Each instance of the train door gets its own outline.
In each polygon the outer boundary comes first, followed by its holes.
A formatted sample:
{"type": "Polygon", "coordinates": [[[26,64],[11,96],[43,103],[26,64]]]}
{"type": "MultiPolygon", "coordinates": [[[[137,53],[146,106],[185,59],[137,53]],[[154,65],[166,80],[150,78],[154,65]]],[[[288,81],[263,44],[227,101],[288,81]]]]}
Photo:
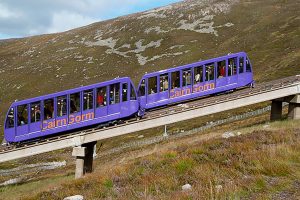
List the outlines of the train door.
{"type": "Polygon", "coordinates": [[[15,137],[15,133],[16,121],[15,122],[16,117],[15,108],[13,107],[12,106],[9,110],[9,111],[6,118],[5,127],[5,137],[7,141],[13,141],[14,137],[15,137]]]}
{"type": "Polygon", "coordinates": [[[226,60],[221,60],[223,61],[219,61],[215,64],[217,64],[216,69],[216,88],[218,88],[223,87],[227,85],[226,72],[226,60]]]}
{"type": "Polygon", "coordinates": [[[117,83],[109,85],[109,98],[108,111],[108,115],[112,115],[119,114],[120,112],[120,83],[117,83]]]}
{"type": "Polygon", "coordinates": [[[174,71],[176,72],[171,72],[170,83],[171,81],[170,87],[171,85],[170,94],[170,99],[178,97],[182,96],[181,95],[181,78],[180,71],[174,71]]]}
{"type": "Polygon", "coordinates": [[[28,104],[23,104],[25,105],[21,105],[17,106],[17,121],[16,136],[24,135],[28,133],[29,129],[28,120],[29,115],[28,110],[28,104]]]}
{"type": "Polygon", "coordinates": [[[69,95],[69,104],[68,102],[69,108],[68,110],[69,116],[68,124],[71,125],[75,123],[75,119],[81,119],[82,114],[81,112],[82,104],[81,97],[81,93],[80,92],[74,93],[73,93],[69,95]]]}
{"type": "Polygon", "coordinates": [[[96,91],[96,103],[95,118],[97,118],[106,117],[108,112],[107,109],[108,105],[107,100],[108,87],[106,86],[102,86],[104,87],[97,88],[96,91]]]}
{"type": "Polygon", "coordinates": [[[204,83],[202,91],[207,91],[215,88],[216,86],[215,80],[216,76],[215,71],[215,64],[213,63],[209,63],[205,65],[205,70],[204,68],[205,74],[205,83],[204,83]]]}
{"type": "Polygon", "coordinates": [[[182,79],[181,77],[182,84],[181,95],[187,95],[192,93],[192,72],[191,68],[187,68],[189,69],[183,69],[181,73],[182,73],[182,79]]]}
{"type": "Polygon", "coordinates": [[[148,88],[147,95],[147,105],[150,105],[151,108],[151,104],[153,104],[157,102],[158,100],[158,83],[157,76],[152,76],[154,77],[149,77],[148,80],[148,85],[147,90],[148,88]]]}
{"type": "Polygon", "coordinates": [[[65,95],[57,97],[56,104],[56,127],[58,127],[67,126],[68,122],[68,118],[67,114],[68,112],[68,108],[67,104],[68,100],[67,95],[65,95]]]}
{"type": "Polygon", "coordinates": [[[54,111],[55,113],[54,104],[54,99],[52,98],[43,101],[43,125],[42,123],[43,130],[52,129],[50,128],[55,128],[55,122],[54,111]]]}
{"type": "Polygon", "coordinates": [[[75,119],[76,123],[83,121],[88,121],[94,119],[94,93],[93,89],[91,89],[83,91],[83,107],[82,114],[80,118],[80,120],[75,119]]]}
{"type": "Polygon", "coordinates": [[[169,99],[169,77],[168,73],[164,73],[166,74],[161,74],[159,77],[159,101],[165,100],[169,99]]]}
{"type": "Polygon", "coordinates": [[[121,99],[120,110],[122,115],[126,115],[129,112],[130,108],[130,100],[129,102],[130,96],[129,97],[130,93],[129,86],[128,82],[126,82],[121,84],[121,99]]]}
{"type": "Polygon", "coordinates": [[[139,101],[141,108],[145,108],[147,100],[146,97],[146,89],[147,87],[145,79],[146,81],[145,77],[140,83],[138,92],[139,100],[139,101]]]}
{"type": "Polygon", "coordinates": [[[228,80],[227,84],[229,85],[233,84],[237,84],[238,80],[237,65],[237,57],[232,57],[234,58],[230,58],[228,59],[227,74],[227,78],[228,76],[227,80],[228,80]]]}
{"type": "Polygon", "coordinates": [[[40,131],[42,126],[41,121],[41,103],[39,100],[38,102],[34,102],[30,104],[30,119],[29,132],[35,132],[40,131]]]}
{"type": "Polygon", "coordinates": [[[203,91],[203,85],[204,85],[203,83],[204,79],[203,81],[204,74],[203,76],[204,71],[203,70],[203,66],[197,66],[192,69],[194,70],[193,73],[194,80],[193,87],[193,92],[195,93],[203,91]]]}

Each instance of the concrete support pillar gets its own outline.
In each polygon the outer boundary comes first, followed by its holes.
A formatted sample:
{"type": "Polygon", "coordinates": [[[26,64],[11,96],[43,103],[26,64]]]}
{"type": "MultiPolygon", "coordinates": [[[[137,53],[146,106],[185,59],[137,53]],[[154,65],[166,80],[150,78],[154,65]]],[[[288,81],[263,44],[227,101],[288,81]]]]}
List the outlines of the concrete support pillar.
{"type": "Polygon", "coordinates": [[[80,178],[86,173],[91,173],[93,170],[93,159],[94,147],[96,143],[97,142],[93,142],[91,143],[83,144],[82,146],[74,147],[73,149],[72,156],[75,156],[76,158],[76,164],[75,175],[75,179],[80,178]]]}
{"type": "Polygon", "coordinates": [[[273,100],[271,106],[271,114],[270,119],[271,121],[280,120],[282,116],[282,101],[273,100]]]}
{"type": "Polygon", "coordinates": [[[300,119],[300,95],[295,95],[289,102],[288,115],[288,119],[300,119]]]}

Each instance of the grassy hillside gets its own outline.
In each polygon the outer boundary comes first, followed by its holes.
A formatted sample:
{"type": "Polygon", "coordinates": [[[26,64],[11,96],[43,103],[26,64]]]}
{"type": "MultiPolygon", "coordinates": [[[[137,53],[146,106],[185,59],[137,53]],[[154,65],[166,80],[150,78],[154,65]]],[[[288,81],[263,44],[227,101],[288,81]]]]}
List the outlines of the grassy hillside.
{"type": "MultiPolygon", "coordinates": [[[[2,189],[2,193],[7,199],[19,197],[23,199],[62,199],[66,196],[80,194],[86,199],[220,199],[297,199],[300,194],[300,158],[300,132],[299,121],[289,121],[275,122],[267,125],[263,124],[250,127],[239,128],[235,130],[229,129],[237,136],[226,139],[222,137],[223,131],[231,127],[225,127],[203,134],[160,143],[156,145],[134,150],[121,152],[116,155],[110,155],[102,157],[96,160],[96,169],[94,173],[78,180],[70,180],[70,174],[62,175],[61,170],[53,177],[45,180],[35,181],[15,186],[11,186],[2,189]],[[187,183],[193,186],[191,190],[183,191],[181,187],[187,183]],[[17,191],[18,196],[11,196],[12,191],[17,191]]],[[[248,120],[242,124],[233,124],[237,127],[252,122],[248,120]]],[[[265,117],[257,117],[257,121],[264,120],[265,117]]]]}
{"type": "Polygon", "coordinates": [[[19,39],[0,40],[0,124],[3,125],[4,116],[11,102],[17,99],[23,99],[102,81],[119,76],[130,76],[136,83],[144,73],[218,56],[233,52],[244,51],[248,53],[254,67],[256,81],[263,81],[296,74],[300,74],[300,33],[299,2],[282,0],[277,1],[269,0],[264,1],[230,0],[225,1],[215,0],[187,0],[169,6],[93,24],[80,28],[61,33],[37,36],[19,39]]]}

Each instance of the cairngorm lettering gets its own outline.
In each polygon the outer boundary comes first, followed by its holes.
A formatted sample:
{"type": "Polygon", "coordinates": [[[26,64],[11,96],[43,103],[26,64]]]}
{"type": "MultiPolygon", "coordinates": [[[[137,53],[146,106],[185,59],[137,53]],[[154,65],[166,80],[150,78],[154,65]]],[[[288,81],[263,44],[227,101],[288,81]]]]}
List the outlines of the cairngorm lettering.
{"type": "MultiPolygon", "coordinates": [[[[186,95],[191,93],[191,88],[185,88],[181,89],[177,89],[179,90],[174,89],[173,88],[170,92],[170,98],[180,97],[181,96],[186,95]]],[[[194,85],[193,88],[193,92],[200,92],[210,90],[215,88],[215,83],[207,83],[209,84],[201,85],[194,85]]]]}
{"type": "MultiPolygon", "coordinates": [[[[43,130],[51,129],[56,127],[65,126],[67,125],[67,118],[64,118],[60,119],[54,119],[51,121],[43,121],[43,130]]],[[[80,123],[81,121],[85,121],[89,120],[94,119],[94,112],[90,112],[85,114],[74,116],[76,115],[70,115],[69,118],[69,124],[80,123]]]]}

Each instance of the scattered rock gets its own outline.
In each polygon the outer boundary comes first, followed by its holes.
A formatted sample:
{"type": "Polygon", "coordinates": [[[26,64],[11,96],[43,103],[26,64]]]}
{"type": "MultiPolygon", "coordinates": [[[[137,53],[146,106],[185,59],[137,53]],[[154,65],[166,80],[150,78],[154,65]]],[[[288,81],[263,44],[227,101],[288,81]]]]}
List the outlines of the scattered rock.
{"type": "Polygon", "coordinates": [[[270,125],[268,124],[264,125],[263,128],[265,128],[265,129],[270,127],[270,125]]]}
{"type": "Polygon", "coordinates": [[[222,185],[216,185],[215,187],[218,194],[222,189],[223,188],[222,185]]]}
{"type": "Polygon", "coordinates": [[[234,133],[230,132],[226,132],[222,134],[222,138],[227,138],[225,139],[232,137],[236,136],[235,135],[234,133]]]}
{"type": "Polygon", "coordinates": [[[139,135],[138,138],[144,138],[144,136],[143,135],[139,135]]]}
{"type": "Polygon", "coordinates": [[[73,195],[75,196],[70,196],[63,199],[64,200],[83,200],[84,199],[82,195],[73,195]]]}
{"type": "Polygon", "coordinates": [[[236,134],[237,136],[241,135],[241,132],[237,132],[236,134]]]}
{"type": "Polygon", "coordinates": [[[186,184],[182,186],[182,190],[187,191],[187,190],[191,190],[192,188],[192,186],[190,184],[186,184]]]}

